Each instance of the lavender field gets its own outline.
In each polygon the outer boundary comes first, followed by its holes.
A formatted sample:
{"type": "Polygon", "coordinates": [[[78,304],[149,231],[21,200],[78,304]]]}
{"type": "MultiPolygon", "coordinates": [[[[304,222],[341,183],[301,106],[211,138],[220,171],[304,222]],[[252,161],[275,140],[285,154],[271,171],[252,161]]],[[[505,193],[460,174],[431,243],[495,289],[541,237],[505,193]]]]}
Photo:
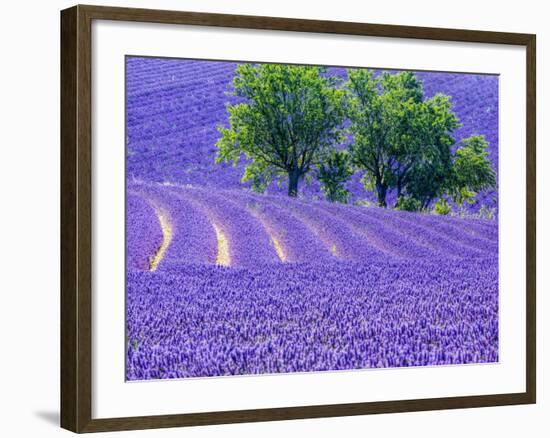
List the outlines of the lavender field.
{"type": "MultiPolygon", "coordinates": [[[[226,103],[238,100],[233,96],[228,96],[237,64],[225,62],[129,57],[127,63],[127,180],[170,182],[203,186],[242,189],[241,179],[243,164],[235,166],[225,163],[215,164],[216,142],[220,136],[216,126],[227,124],[226,103]]],[[[425,96],[429,97],[439,92],[449,95],[455,111],[462,125],[453,134],[457,140],[476,133],[484,135],[489,143],[489,157],[495,171],[498,171],[498,75],[485,75],[417,72],[417,76],[422,80],[425,96]]],[[[478,211],[482,204],[498,210],[497,190],[489,190],[477,195],[474,204],[467,206],[472,211],[478,211]]],[[[348,184],[354,202],[363,199],[374,200],[373,195],[365,191],[360,182],[361,176],[358,172],[348,184]]],[[[314,182],[304,190],[304,196],[314,200],[323,198],[318,185],[314,182]]],[[[285,189],[272,184],[268,189],[268,193],[277,194],[284,193],[285,189]]],[[[332,68],[333,73],[345,78],[345,69],[332,68]]]]}
{"type": "MultiPolygon", "coordinates": [[[[127,78],[126,326],[127,339],[126,378],[136,380],[397,367],[498,362],[498,205],[496,188],[479,193],[467,209],[476,213],[482,205],[495,211],[494,219],[482,219],[474,214],[444,216],[366,206],[359,201],[374,199],[361,183],[356,173],[346,185],[352,196],[348,204],[325,201],[317,181],[304,185],[298,198],[288,198],[284,188],[272,183],[263,194],[254,193],[241,179],[244,164],[215,163],[218,126],[228,124],[225,103],[238,100],[229,95],[236,64],[220,62],[127,58],[127,78]]],[[[497,172],[498,168],[498,77],[436,73],[419,73],[427,97],[439,91],[449,95],[462,125],[454,133],[459,138],[481,133],[489,142],[489,159],[497,172]]],[[[334,74],[345,76],[345,69],[333,69],[334,74]]]]}

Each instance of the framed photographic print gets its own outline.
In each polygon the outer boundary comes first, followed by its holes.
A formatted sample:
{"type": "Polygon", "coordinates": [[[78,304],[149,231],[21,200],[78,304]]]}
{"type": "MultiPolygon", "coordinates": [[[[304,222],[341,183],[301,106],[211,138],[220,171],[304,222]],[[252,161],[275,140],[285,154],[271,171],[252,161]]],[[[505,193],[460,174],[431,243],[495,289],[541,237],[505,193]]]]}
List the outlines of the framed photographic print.
{"type": "Polygon", "coordinates": [[[61,426],[76,433],[535,403],[535,35],[524,34],[87,6],[76,6],[61,12],[61,426]]]}

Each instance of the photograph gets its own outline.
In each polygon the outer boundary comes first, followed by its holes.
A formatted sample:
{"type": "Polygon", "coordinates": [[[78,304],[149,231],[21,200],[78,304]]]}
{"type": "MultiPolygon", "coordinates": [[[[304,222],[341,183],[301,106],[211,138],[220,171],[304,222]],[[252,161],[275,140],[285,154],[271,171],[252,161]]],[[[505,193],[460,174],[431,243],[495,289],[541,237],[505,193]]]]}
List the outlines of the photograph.
{"type": "Polygon", "coordinates": [[[339,66],[326,66],[132,56],[125,57],[126,202],[126,377],[128,381],[431,366],[459,366],[499,362],[499,284],[498,193],[499,75],[339,66]]]}

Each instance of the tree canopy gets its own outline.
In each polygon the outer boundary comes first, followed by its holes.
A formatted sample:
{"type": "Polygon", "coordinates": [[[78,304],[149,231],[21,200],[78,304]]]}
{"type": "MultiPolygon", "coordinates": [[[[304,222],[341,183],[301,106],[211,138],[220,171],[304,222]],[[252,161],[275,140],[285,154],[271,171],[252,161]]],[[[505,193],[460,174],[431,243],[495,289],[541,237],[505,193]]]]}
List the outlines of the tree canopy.
{"type": "Polygon", "coordinates": [[[458,120],[452,111],[448,96],[438,94],[424,101],[422,86],[420,82],[412,72],[403,72],[395,74],[384,73],[375,78],[372,71],[361,69],[350,69],[348,73],[348,113],[351,123],[350,129],[353,135],[353,142],[350,148],[354,163],[364,171],[363,182],[367,189],[376,191],[379,205],[385,207],[388,189],[395,189],[397,193],[396,205],[405,201],[401,198],[408,197],[413,198],[422,205],[437,196],[441,188],[439,186],[445,178],[452,165],[450,146],[454,144],[452,132],[458,125],[458,120]]]}
{"type": "Polygon", "coordinates": [[[460,125],[448,95],[438,94],[425,99],[421,82],[413,72],[406,71],[397,73],[384,72],[378,75],[367,69],[348,69],[346,82],[332,75],[323,67],[273,64],[242,64],[237,67],[232,94],[238,97],[238,103],[227,104],[229,127],[219,126],[221,137],[217,143],[216,161],[238,163],[242,158],[246,162],[241,180],[251,182],[252,189],[261,192],[274,180],[287,183],[289,196],[297,197],[300,182],[316,176],[327,201],[349,203],[350,194],[345,185],[356,170],[362,171],[362,182],[367,191],[375,192],[379,206],[386,207],[388,192],[396,193],[394,208],[414,211],[425,210],[437,199],[436,211],[447,215],[451,210],[446,200],[451,199],[460,206],[465,202],[471,202],[478,191],[496,187],[496,175],[488,158],[488,144],[483,136],[473,135],[455,145],[454,132],[460,125]]]}
{"type": "Polygon", "coordinates": [[[487,149],[489,144],[482,135],[474,135],[462,140],[455,154],[452,171],[449,175],[448,181],[446,185],[447,194],[452,198],[454,202],[460,205],[464,202],[473,202],[473,198],[478,191],[496,187],[496,173],[492,168],[489,160],[487,149]]]}
{"type": "Polygon", "coordinates": [[[318,178],[321,183],[321,188],[327,199],[331,202],[335,202],[348,203],[350,195],[349,191],[345,188],[345,184],[353,174],[351,162],[351,158],[348,152],[344,150],[340,151],[333,148],[327,158],[319,167],[318,174],[318,178]]]}
{"type": "Polygon", "coordinates": [[[242,181],[251,181],[253,190],[262,192],[273,179],[287,179],[289,196],[297,196],[299,184],[310,171],[321,164],[333,145],[338,144],[342,139],[345,93],[338,85],[338,79],[326,74],[326,70],[320,67],[274,64],[242,64],[237,67],[234,82],[234,94],[244,99],[240,104],[228,104],[229,128],[220,127],[221,137],[217,143],[217,162],[223,161],[237,163],[243,156],[247,161],[242,181]]]}

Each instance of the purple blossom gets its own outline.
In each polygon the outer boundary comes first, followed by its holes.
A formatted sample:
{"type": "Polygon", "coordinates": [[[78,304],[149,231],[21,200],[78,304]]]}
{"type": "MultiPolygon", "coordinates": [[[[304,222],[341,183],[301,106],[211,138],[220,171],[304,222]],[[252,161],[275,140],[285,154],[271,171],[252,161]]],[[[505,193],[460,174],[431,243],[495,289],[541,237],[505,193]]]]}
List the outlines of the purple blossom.
{"type": "MultiPolygon", "coordinates": [[[[237,64],[229,62],[131,57],[127,59],[127,102],[128,174],[130,179],[161,182],[165,181],[219,188],[242,188],[241,179],[244,163],[234,166],[227,163],[215,164],[216,142],[220,136],[216,127],[227,124],[226,104],[238,98],[226,94],[232,90],[232,82],[237,64]]],[[[485,135],[490,144],[489,155],[494,170],[498,172],[498,76],[494,75],[417,72],[427,99],[439,92],[451,96],[451,101],[462,126],[455,131],[456,142],[473,134],[485,135]]],[[[491,190],[477,194],[474,204],[468,206],[468,211],[477,212],[483,203],[488,208],[498,208],[497,191],[491,190]]],[[[361,175],[358,171],[347,185],[353,200],[368,199],[374,202],[374,195],[366,191],[360,181],[361,175]]],[[[308,186],[300,187],[301,195],[311,199],[323,197],[318,184],[314,181],[308,186]]],[[[278,194],[286,193],[286,188],[271,184],[267,193],[278,194]]],[[[346,72],[345,68],[330,68],[329,73],[345,78],[346,72]]],[[[388,196],[388,202],[393,203],[395,196],[391,192],[388,196]]]]}
{"type": "MultiPolygon", "coordinates": [[[[301,187],[301,199],[288,199],[285,188],[272,183],[264,196],[252,193],[240,182],[244,165],[215,164],[217,126],[227,124],[226,104],[237,100],[229,94],[236,63],[131,57],[127,59],[127,194],[126,217],[127,292],[127,379],[132,380],[475,363],[498,362],[498,221],[393,211],[372,207],[326,203],[316,182],[301,187]]],[[[462,125],[455,133],[456,141],[474,134],[484,134],[490,143],[489,158],[498,171],[498,76],[419,72],[427,98],[439,92],[449,95],[462,125]]],[[[497,210],[496,190],[478,194],[469,209],[475,213],[482,204],[497,210]]],[[[347,185],[353,200],[373,199],[361,184],[357,173],[347,185]]],[[[331,68],[327,73],[345,77],[345,68],[331,68]]]]}
{"type": "MultiPolygon", "coordinates": [[[[220,190],[215,193],[200,187],[171,186],[143,183],[130,185],[131,191],[147,199],[154,199],[155,205],[169,215],[173,229],[172,240],[156,272],[129,271],[127,277],[127,378],[131,380],[247,374],[494,362],[498,360],[498,262],[496,221],[470,220],[392,211],[375,208],[302,201],[233,190],[220,190]],[[211,222],[217,222],[225,231],[231,254],[230,267],[216,266],[216,236],[211,222]],[[278,257],[271,236],[275,236],[286,258],[278,257]],[[332,241],[338,250],[331,251],[332,241]],[[201,240],[205,250],[200,252],[201,240]]],[[[129,244],[140,235],[129,228],[129,244]]]]}
{"type": "Polygon", "coordinates": [[[141,271],[150,269],[150,261],[149,256],[155,253],[161,245],[162,239],[162,233],[157,222],[157,217],[153,208],[149,202],[131,192],[127,194],[126,207],[126,226],[127,232],[126,239],[126,262],[128,270],[139,270],[141,271]]]}
{"type": "Polygon", "coordinates": [[[474,261],[464,260],[451,264],[428,261],[406,261],[366,264],[347,262],[272,265],[255,268],[227,268],[212,266],[183,266],[161,273],[130,273],[128,280],[128,320],[127,378],[131,380],[372,368],[493,362],[498,360],[498,275],[494,258],[474,261]]]}

